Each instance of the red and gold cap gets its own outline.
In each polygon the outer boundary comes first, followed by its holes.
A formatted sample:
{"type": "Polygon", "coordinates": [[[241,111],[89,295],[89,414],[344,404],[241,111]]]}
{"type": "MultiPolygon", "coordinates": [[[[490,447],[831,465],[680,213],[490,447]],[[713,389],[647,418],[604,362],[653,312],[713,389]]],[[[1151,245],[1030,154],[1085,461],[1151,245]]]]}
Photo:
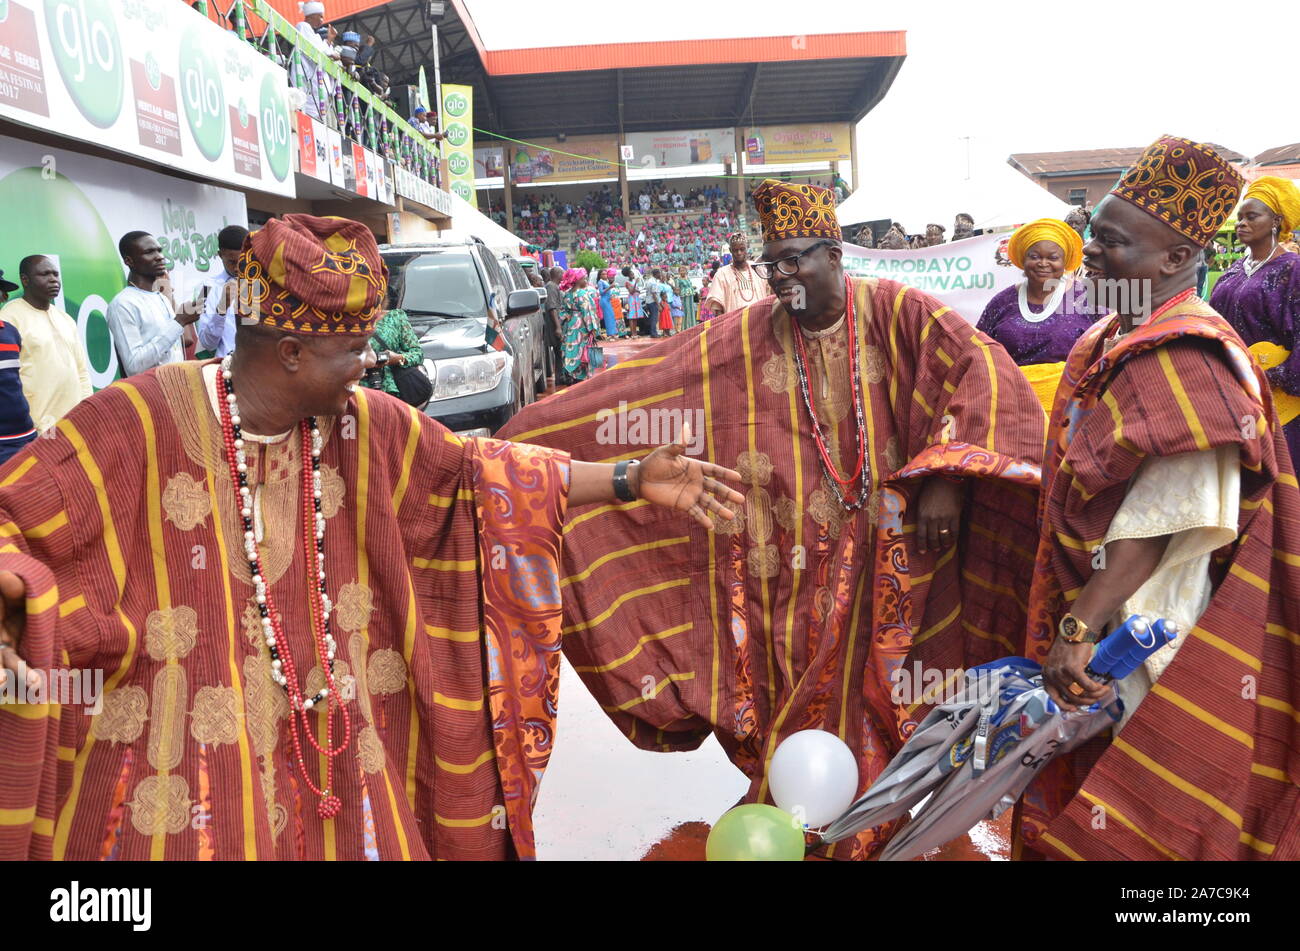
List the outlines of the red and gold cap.
{"type": "Polygon", "coordinates": [[[360,223],[344,218],[288,214],[249,235],[238,264],[240,314],[254,317],[259,324],[294,333],[371,334],[387,292],[387,272],[371,230],[360,223]]]}
{"type": "Polygon", "coordinates": [[[835,199],[833,190],[814,185],[788,183],[766,178],[753,192],[753,199],[760,218],[764,242],[806,237],[826,238],[839,241],[843,238],[835,212],[835,199]]]}
{"type": "Polygon", "coordinates": [[[1166,134],[1148,147],[1139,159],[1124,175],[1111,194],[1145,211],[1201,247],[1207,246],[1235,208],[1244,182],[1242,175],[1209,145],[1166,134]]]}

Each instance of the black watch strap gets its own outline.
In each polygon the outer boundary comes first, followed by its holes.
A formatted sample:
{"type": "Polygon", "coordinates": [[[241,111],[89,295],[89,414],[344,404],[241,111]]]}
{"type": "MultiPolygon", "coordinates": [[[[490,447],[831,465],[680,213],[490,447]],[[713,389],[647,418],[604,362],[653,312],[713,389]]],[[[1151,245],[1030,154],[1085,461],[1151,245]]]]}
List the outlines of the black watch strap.
{"type": "Polygon", "coordinates": [[[631,460],[622,460],[615,465],[613,476],[613,487],[617,499],[624,502],[636,501],[636,497],[631,488],[628,476],[628,470],[631,460]]]}

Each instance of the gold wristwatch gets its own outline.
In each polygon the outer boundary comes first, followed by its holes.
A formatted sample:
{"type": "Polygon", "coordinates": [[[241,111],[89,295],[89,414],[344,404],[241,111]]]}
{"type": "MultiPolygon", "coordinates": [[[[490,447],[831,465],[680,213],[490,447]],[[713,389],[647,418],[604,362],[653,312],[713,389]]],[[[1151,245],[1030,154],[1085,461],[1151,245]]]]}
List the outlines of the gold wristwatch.
{"type": "Polygon", "coordinates": [[[1065,641],[1072,644],[1078,644],[1082,643],[1095,644],[1099,641],[1098,633],[1090,629],[1083,621],[1073,614],[1066,614],[1062,619],[1059,626],[1059,635],[1065,641]]]}

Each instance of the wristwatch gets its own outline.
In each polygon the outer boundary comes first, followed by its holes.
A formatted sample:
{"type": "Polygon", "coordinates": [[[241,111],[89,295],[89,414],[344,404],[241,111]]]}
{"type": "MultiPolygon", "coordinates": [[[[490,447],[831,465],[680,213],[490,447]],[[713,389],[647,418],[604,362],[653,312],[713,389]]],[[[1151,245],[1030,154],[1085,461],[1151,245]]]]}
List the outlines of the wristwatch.
{"type": "Polygon", "coordinates": [[[1062,619],[1059,626],[1059,636],[1068,643],[1075,644],[1085,643],[1094,644],[1099,640],[1098,633],[1090,629],[1083,621],[1073,614],[1066,614],[1062,619]]]}

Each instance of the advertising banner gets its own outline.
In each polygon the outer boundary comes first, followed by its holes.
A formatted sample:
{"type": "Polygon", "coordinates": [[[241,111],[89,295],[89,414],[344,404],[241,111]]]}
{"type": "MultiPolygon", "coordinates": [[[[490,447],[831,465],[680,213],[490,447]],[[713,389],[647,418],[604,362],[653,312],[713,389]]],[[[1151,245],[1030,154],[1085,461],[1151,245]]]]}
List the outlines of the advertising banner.
{"type": "Polygon", "coordinates": [[[998,252],[1007,239],[1005,233],[979,236],[920,250],[893,251],[869,249],[845,243],[843,259],[845,270],[856,276],[886,278],[915,287],[941,300],[973,325],[977,322],[989,300],[998,292],[1015,284],[1022,275],[1017,268],[1001,263],[1006,257],[998,252]]]}
{"type": "Polygon", "coordinates": [[[176,0],[5,0],[0,3],[0,117],[119,151],[193,174],[287,196],[295,195],[291,169],[295,126],[287,105],[286,71],[228,31],[176,0]]]}
{"type": "Polygon", "coordinates": [[[755,165],[812,162],[847,161],[851,159],[851,128],[848,122],[799,125],[750,127],[744,129],[745,164],[749,166],[755,165]]]}
{"type": "Polygon", "coordinates": [[[627,160],[629,164],[642,167],[680,167],[711,164],[724,164],[725,160],[735,152],[735,128],[714,129],[643,133],[631,133],[625,136],[626,143],[633,148],[633,156],[627,160]]]}
{"type": "Polygon", "coordinates": [[[474,154],[475,170],[474,175],[476,179],[500,179],[504,177],[504,150],[501,146],[475,147],[474,154]]]}
{"type": "Polygon", "coordinates": [[[105,315],[108,303],[125,285],[125,270],[117,249],[118,238],[130,231],[143,230],[157,237],[167,257],[176,301],[191,300],[206,279],[221,273],[216,234],[228,224],[248,225],[244,194],[214,185],[201,184],[102,159],[0,137],[0,205],[9,221],[23,223],[21,227],[0,228],[0,260],[7,270],[28,254],[46,254],[59,259],[63,286],[60,306],[77,320],[88,357],[92,382],[98,389],[108,385],[118,374],[118,362],[110,341],[105,315]]]}
{"type": "Polygon", "coordinates": [[[444,153],[450,178],[449,190],[470,204],[476,206],[475,181],[475,151],[473,143],[473,88],[467,85],[443,84],[441,119],[443,130],[446,134],[444,153]]]}
{"type": "Polygon", "coordinates": [[[512,175],[516,183],[555,183],[617,176],[618,152],[617,140],[612,136],[575,136],[561,142],[557,139],[543,139],[530,145],[512,144],[508,145],[512,175]]]}
{"type": "Polygon", "coordinates": [[[298,130],[299,172],[327,183],[331,181],[327,128],[322,123],[302,113],[295,113],[298,130]]]}

